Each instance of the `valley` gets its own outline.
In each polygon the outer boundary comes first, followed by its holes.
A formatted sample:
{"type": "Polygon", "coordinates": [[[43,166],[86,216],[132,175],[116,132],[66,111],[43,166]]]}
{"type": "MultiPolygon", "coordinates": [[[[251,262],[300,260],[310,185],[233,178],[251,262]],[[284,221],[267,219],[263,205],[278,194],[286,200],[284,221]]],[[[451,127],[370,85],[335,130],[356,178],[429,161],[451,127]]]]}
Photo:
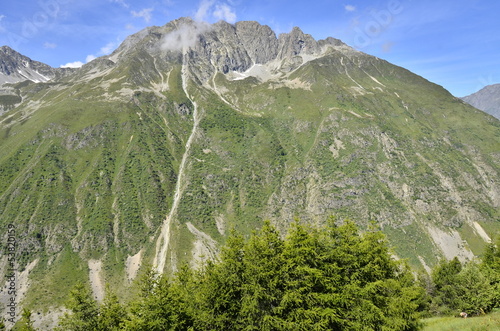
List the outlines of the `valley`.
{"type": "MultiPolygon", "coordinates": [[[[415,270],[428,271],[444,259],[451,260],[456,256],[462,263],[482,256],[489,242],[495,239],[500,228],[500,121],[453,96],[447,90],[401,67],[356,50],[333,38],[318,41],[298,28],[278,36],[267,26],[254,22],[202,24],[186,17],[159,26],[150,27],[128,37],[112,54],[100,57],[76,69],[54,72],[49,81],[4,79],[0,101],[0,228],[6,229],[11,223],[16,229],[18,280],[26,295],[16,297],[18,307],[27,307],[40,316],[40,326],[62,308],[71,289],[78,283],[89,284],[100,301],[107,285],[124,301],[131,284],[150,266],[159,273],[171,275],[186,264],[194,268],[217,256],[233,230],[248,237],[268,220],[284,238],[295,220],[309,226],[322,226],[333,215],[339,224],[350,218],[363,233],[373,224],[386,235],[394,257],[408,262],[415,270]]],[[[7,274],[7,255],[1,255],[0,272],[7,274]]],[[[0,300],[3,304],[11,298],[2,290],[0,300]]],[[[8,232],[1,231],[4,243],[8,232]]]]}

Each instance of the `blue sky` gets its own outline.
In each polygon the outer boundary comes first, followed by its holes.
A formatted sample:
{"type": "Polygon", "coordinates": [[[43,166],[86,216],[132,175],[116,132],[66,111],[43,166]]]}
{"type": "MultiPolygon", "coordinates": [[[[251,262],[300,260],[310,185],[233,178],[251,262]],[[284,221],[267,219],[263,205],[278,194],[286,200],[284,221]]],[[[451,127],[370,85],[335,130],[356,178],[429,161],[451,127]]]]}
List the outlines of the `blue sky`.
{"type": "Polygon", "coordinates": [[[486,85],[500,82],[500,0],[386,0],[382,1],[352,0],[307,1],[261,0],[246,1],[240,0],[60,0],[25,0],[21,2],[1,0],[0,13],[0,45],[7,45],[35,60],[57,67],[68,64],[77,65],[111,52],[129,35],[151,25],[162,25],[181,16],[188,16],[213,23],[221,19],[231,22],[243,20],[255,20],[268,25],[277,33],[288,32],[296,25],[319,40],[330,36],[340,39],[359,50],[404,67],[444,87],[457,96],[463,96],[475,92],[486,85]]]}

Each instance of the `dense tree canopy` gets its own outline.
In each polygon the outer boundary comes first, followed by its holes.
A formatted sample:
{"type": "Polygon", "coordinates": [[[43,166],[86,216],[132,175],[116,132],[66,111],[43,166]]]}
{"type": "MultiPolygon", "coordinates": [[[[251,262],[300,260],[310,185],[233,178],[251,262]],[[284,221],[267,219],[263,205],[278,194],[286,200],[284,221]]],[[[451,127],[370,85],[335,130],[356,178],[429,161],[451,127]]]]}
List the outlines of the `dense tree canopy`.
{"type": "Polygon", "coordinates": [[[430,277],[420,283],[427,290],[428,310],[428,314],[441,315],[457,315],[461,312],[466,312],[469,316],[480,315],[490,312],[494,307],[500,307],[500,251],[498,247],[500,240],[497,240],[497,244],[491,243],[487,246],[482,260],[461,263],[456,257],[450,261],[442,260],[433,270],[430,277]]]}
{"type": "Polygon", "coordinates": [[[120,305],[115,296],[109,294],[100,306],[92,300],[89,289],[80,284],[72,293],[69,307],[73,313],[65,316],[59,325],[65,330],[295,330],[417,330],[419,326],[417,309],[424,289],[417,285],[407,266],[392,257],[385,238],[379,231],[371,230],[361,234],[355,224],[347,221],[338,226],[331,220],[326,227],[316,228],[294,223],[284,239],[268,221],[246,240],[242,235],[233,232],[229,237],[217,261],[209,262],[196,270],[185,266],[171,278],[148,271],[139,283],[140,290],[138,298],[125,307],[120,305]]]}
{"type": "MultiPolygon", "coordinates": [[[[483,314],[500,305],[500,251],[497,244],[489,244],[481,262],[471,261],[463,264],[456,257],[450,261],[442,260],[429,274],[423,273],[416,277],[405,263],[393,257],[383,234],[374,228],[361,233],[353,222],[346,221],[338,225],[331,218],[325,227],[312,227],[294,222],[284,239],[268,221],[248,238],[233,231],[222,248],[217,261],[210,261],[195,269],[184,265],[171,277],[156,274],[152,268],[147,268],[136,284],[137,295],[125,305],[121,304],[115,294],[108,288],[103,302],[99,304],[92,298],[91,289],[80,283],[71,292],[67,307],[70,311],[60,321],[58,330],[113,330],[155,331],[170,330],[355,330],[417,330],[422,326],[418,319],[425,315],[454,314],[465,312],[470,315],[483,314]]],[[[18,330],[34,330],[30,311],[25,309],[18,330]]]]}

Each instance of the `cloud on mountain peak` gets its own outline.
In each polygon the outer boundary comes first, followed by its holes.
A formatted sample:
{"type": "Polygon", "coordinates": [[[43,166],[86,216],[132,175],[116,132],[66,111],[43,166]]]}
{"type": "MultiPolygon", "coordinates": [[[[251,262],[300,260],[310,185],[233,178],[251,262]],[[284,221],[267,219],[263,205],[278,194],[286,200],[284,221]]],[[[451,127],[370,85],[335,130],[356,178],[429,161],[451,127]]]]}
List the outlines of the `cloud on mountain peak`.
{"type": "Polygon", "coordinates": [[[232,7],[228,3],[212,0],[202,0],[199,5],[193,18],[197,21],[207,21],[214,18],[220,20],[224,20],[230,23],[236,22],[237,15],[232,7]]]}
{"type": "Polygon", "coordinates": [[[217,18],[221,20],[224,20],[230,23],[235,23],[236,21],[236,13],[226,4],[217,4],[213,13],[213,15],[217,18]]]}

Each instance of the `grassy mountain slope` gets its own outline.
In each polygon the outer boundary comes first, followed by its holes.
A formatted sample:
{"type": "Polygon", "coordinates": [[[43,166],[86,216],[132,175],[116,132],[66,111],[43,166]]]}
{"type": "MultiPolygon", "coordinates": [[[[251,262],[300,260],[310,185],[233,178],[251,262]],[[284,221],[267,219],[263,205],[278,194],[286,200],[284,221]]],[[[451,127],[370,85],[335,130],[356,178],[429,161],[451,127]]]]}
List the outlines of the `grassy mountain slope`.
{"type": "MultiPolygon", "coordinates": [[[[20,286],[28,288],[23,304],[33,307],[57,307],[63,302],[70,287],[78,280],[91,283],[97,295],[108,282],[115,288],[125,288],[134,276],[138,264],[152,263],[161,227],[172,206],[182,157],[187,153],[179,205],[170,228],[166,270],[174,270],[184,261],[197,261],[216,255],[218,243],[223,243],[231,227],[248,233],[269,219],[285,232],[295,217],[311,223],[323,222],[328,215],[353,219],[363,227],[373,220],[382,227],[394,246],[396,255],[416,266],[431,266],[442,256],[468,258],[481,254],[485,241],[498,231],[500,216],[500,122],[453,97],[445,90],[406,70],[341,45],[327,47],[314,55],[301,53],[241,72],[219,71],[214,61],[205,60],[197,48],[188,52],[167,51],[159,47],[165,35],[176,28],[176,24],[150,28],[128,39],[112,56],[93,61],[71,75],[48,83],[21,83],[16,86],[23,103],[0,116],[0,228],[15,224],[20,268],[31,272],[20,286]],[[194,103],[198,106],[199,126],[192,132],[194,103]],[[186,145],[190,136],[194,139],[187,152],[186,145]]],[[[6,274],[6,259],[0,260],[0,269],[6,274]]]]}

